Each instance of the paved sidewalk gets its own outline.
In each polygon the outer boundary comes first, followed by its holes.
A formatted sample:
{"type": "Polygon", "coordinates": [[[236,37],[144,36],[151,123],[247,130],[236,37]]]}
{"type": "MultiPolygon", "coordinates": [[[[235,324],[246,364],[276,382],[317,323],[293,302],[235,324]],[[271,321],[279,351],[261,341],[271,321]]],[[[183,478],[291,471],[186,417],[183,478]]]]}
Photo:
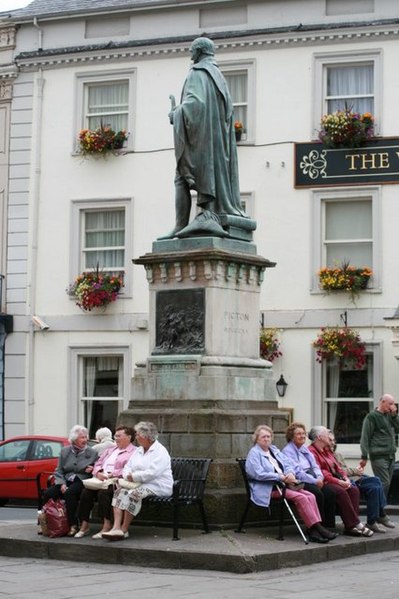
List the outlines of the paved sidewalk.
{"type": "MultiPolygon", "coordinates": [[[[386,534],[375,534],[370,538],[354,538],[341,535],[326,545],[313,544],[305,545],[294,527],[286,526],[284,542],[276,540],[276,531],[271,528],[248,529],[246,534],[238,534],[231,530],[215,531],[205,536],[200,530],[181,529],[181,541],[171,541],[171,529],[131,525],[129,539],[113,543],[103,540],[94,540],[87,536],[82,539],[67,538],[51,539],[37,535],[36,522],[14,521],[0,523],[0,556],[79,561],[84,561],[92,563],[179,569],[196,569],[238,573],[261,572],[307,565],[368,554],[399,550],[399,516],[391,516],[398,526],[394,529],[387,529],[386,534]]],[[[93,527],[95,533],[99,527],[93,527]]]]}
{"type": "Polygon", "coordinates": [[[9,599],[116,599],[128,597],[175,599],[308,599],[310,595],[323,599],[397,599],[399,583],[399,551],[357,556],[334,562],[320,563],[299,568],[238,575],[233,573],[191,570],[174,570],[136,567],[116,564],[74,563],[63,561],[0,557],[0,596],[9,599]]]}

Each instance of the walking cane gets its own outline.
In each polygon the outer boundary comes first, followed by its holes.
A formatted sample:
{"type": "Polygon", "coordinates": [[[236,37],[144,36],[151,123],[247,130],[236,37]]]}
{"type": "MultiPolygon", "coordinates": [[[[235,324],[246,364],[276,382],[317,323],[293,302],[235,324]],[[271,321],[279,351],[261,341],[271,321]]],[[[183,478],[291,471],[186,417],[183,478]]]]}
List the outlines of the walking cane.
{"type": "Polygon", "coordinates": [[[302,530],[300,525],[291,508],[288,501],[283,494],[282,490],[281,490],[280,486],[277,485],[277,489],[280,495],[283,499],[283,501],[296,526],[305,544],[309,543],[308,539],[302,530]]]}

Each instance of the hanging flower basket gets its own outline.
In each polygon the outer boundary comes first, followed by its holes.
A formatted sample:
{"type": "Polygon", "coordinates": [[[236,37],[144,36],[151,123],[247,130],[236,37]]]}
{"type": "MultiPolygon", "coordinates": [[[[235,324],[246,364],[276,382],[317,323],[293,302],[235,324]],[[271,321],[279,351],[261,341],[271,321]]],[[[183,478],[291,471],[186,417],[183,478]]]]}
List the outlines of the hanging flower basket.
{"type": "Polygon", "coordinates": [[[278,357],[282,356],[282,352],[280,350],[280,342],[277,335],[279,331],[275,328],[260,328],[260,358],[273,362],[278,357]]]}
{"type": "Polygon", "coordinates": [[[123,286],[123,278],[100,272],[97,267],[93,272],[86,272],[81,274],[75,279],[74,283],[70,284],[67,290],[68,295],[74,297],[76,304],[84,311],[90,311],[94,308],[104,308],[109,304],[117,299],[120,290],[123,286]]]}
{"type": "Polygon", "coordinates": [[[324,360],[338,359],[341,364],[344,362],[353,364],[356,369],[362,368],[366,362],[365,345],[358,332],[348,327],[339,328],[337,327],[332,328],[327,327],[322,328],[317,338],[312,344],[316,349],[316,360],[321,363],[324,360]]]}
{"type": "Polygon", "coordinates": [[[342,263],[341,265],[333,268],[323,267],[318,273],[320,288],[328,293],[335,291],[348,291],[352,301],[359,296],[360,291],[364,290],[367,288],[369,281],[373,274],[373,271],[367,266],[360,268],[353,266],[348,263],[342,263]]]}
{"type": "Polygon", "coordinates": [[[319,132],[319,138],[326,148],[356,148],[362,145],[374,135],[374,117],[368,112],[361,114],[354,112],[346,106],[344,110],[337,111],[331,114],[324,115],[321,120],[321,128],[319,132]]]}
{"type": "Polygon", "coordinates": [[[118,150],[122,149],[128,138],[127,132],[123,130],[116,132],[109,126],[105,126],[101,125],[98,129],[93,130],[87,129],[82,129],[79,134],[78,138],[79,148],[79,153],[84,156],[93,155],[105,155],[111,153],[118,154],[118,150]]]}

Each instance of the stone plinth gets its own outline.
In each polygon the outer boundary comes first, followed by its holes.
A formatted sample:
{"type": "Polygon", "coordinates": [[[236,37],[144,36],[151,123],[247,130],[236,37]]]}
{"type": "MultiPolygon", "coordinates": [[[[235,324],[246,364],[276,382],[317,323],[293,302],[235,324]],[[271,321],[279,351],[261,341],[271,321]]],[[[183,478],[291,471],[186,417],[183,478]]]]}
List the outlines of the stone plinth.
{"type": "Polygon", "coordinates": [[[269,424],[276,433],[277,441],[286,427],[288,416],[278,410],[272,364],[259,358],[259,295],[266,268],[274,266],[271,262],[257,255],[253,244],[235,240],[199,237],[194,239],[171,240],[154,242],[152,252],[134,261],[145,266],[150,293],[150,356],[135,368],[129,408],[120,415],[120,422],[131,425],[141,420],[154,421],[160,432],[160,439],[174,457],[209,457],[213,459],[207,484],[206,505],[210,523],[215,526],[224,526],[236,524],[245,494],[235,458],[245,456],[251,445],[251,434],[259,423],[269,424]]]}

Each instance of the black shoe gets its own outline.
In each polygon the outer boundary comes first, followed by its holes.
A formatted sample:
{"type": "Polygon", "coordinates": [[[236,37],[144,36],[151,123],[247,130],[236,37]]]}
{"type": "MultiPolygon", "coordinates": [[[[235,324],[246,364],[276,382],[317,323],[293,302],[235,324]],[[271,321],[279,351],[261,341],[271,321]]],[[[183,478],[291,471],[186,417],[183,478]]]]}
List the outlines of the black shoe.
{"type": "Polygon", "coordinates": [[[321,524],[319,522],[316,526],[317,530],[321,537],[322,537],[329,540],[334,540],[338,535],[338,533],[330,531],[321,524]]]}
{"type": "Polygon", "coordinates": [[[323,544],[330,542],[328,541],[330,540],[324,537],[323,537],[316,533],[312,533],[314,534],[309,534],[308,537],[309,541],[312,542],[323,544]]]}
{"type": "Polygon", "coordinates": [[[317,525],[313,525],[312,528],[307,531],[308,537],[310,542],[321,543],[321,544],[328,543],[329,539],[325,537],[324,538],[318,530],[318,529],[317,525]]]}

